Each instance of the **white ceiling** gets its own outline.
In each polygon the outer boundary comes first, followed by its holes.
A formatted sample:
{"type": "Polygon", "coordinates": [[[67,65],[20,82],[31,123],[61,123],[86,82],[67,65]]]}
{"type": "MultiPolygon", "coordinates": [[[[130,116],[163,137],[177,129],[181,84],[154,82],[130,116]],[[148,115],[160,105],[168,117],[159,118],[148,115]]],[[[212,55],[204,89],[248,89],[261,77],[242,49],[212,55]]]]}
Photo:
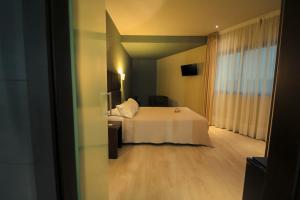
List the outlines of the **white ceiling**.
{"type": "Polygon", "coordinates": [[[107,0],[107,9],[118,29],[122,35],[163,35],[182,36],[207,35],[217,30],[214,26],[219,25],[219,30],[238,24],[242,22],[280,8],[280,4],[281,0],[107,0]]]}

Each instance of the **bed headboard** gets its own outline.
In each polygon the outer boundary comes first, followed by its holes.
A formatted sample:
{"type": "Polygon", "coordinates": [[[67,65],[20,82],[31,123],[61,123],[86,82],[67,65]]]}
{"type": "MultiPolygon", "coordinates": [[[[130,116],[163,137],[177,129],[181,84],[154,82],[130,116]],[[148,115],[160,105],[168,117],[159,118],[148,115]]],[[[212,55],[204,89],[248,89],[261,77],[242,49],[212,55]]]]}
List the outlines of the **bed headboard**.
{"type": "Polygon", "coordinates": [[[107,91],[112,93],[111,94],[112,99],[111,100],[112,104],[112,108],[113,108],[117,107],[115,106],[121,103],[121,87],[120,76],[119,74],[108,70],[107,73],[107,91]]]}

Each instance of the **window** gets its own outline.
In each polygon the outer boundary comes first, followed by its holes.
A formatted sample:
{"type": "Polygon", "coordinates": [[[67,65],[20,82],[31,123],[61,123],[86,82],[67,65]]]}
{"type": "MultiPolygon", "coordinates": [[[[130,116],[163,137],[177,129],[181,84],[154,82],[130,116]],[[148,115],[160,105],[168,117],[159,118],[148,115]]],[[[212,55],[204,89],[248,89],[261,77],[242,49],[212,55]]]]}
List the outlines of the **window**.
{"type": "Polygon", "coordinates": [[[252,49],[247,50],[238,52],[230,53],[218,56],[217,66],[217,70],[215,86],[215,92],[235,93],[239,93],[243,95],[262,94],[271,95],[272,91],[274,76],[276,57],[277,46],[275,45],[269,47],[252,49]]]}

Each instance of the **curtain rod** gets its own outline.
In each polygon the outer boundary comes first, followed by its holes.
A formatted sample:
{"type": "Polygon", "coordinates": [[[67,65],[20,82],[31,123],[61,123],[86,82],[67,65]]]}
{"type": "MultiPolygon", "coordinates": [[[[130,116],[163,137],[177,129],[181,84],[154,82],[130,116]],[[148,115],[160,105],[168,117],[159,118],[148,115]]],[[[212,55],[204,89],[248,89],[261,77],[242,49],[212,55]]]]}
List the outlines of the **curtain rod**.
{"type": "Polygon", "coordinates": [[[275,16],[280,15],[280,10],[276,10],[271,12],[270,12],[266,14],[260,16],[246,21],[241,23],[228,28],[224,29],[220,31],[219,30],[219,35],[221,35],[234,30],[244,27],[248,25],[256,23],[264,18],[270,18],[275,16]]]}

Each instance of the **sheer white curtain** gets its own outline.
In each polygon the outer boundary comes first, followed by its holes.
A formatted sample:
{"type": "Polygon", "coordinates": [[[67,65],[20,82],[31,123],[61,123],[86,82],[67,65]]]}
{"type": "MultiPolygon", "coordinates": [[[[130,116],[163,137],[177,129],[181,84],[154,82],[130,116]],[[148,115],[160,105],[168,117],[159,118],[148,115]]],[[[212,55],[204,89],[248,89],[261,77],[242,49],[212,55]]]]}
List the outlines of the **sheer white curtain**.
{"type": "Polygon", "coordinates": [[[277,42],[279,26],[279,15],[262,18],[251,24],[240,28],[220,35],[218,42],[218,51],[217,66],[214,93],[212,117],[212,124],[217,127],[224,128],[258,139],[265,140],[267,136],[270,111],[276,58],[277,42]]]}

